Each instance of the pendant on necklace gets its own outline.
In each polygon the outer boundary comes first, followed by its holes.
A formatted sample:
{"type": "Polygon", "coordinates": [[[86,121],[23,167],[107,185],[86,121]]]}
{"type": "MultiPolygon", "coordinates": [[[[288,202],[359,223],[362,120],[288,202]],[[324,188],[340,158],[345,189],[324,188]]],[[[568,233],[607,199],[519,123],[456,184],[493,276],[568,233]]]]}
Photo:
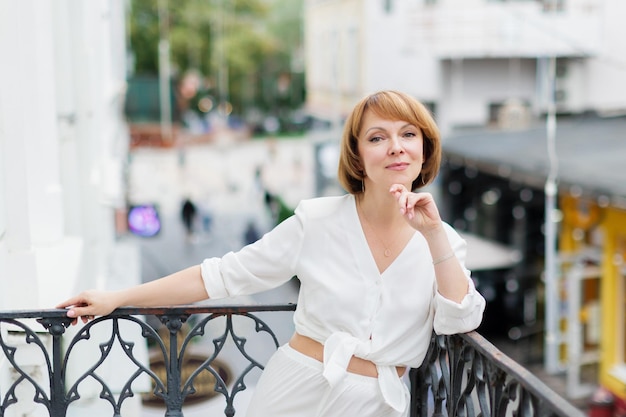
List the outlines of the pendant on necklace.
{"type": "Polygon", "coordinates": [[[391,251],[389,249],[385,249],[384,254],[385,257],[389,257],[391,255],[391,251]]]}

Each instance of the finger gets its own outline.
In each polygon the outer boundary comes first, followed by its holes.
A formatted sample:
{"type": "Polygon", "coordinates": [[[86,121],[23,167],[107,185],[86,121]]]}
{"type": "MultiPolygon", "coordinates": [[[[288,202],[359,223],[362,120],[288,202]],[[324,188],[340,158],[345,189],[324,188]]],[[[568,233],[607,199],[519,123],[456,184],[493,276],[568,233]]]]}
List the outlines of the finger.
{"type": "Polygon", "coordinates": [[[401,184],[393,184],[390,188],[389,192],[395,196],[397,197],[403,193],[409,191],[401,184]]]}
{"type": "Polygon", "coordinates": [[[74,305],[74,304],[71,300],[67,300],[63,302],[56,305],[55,308],[65,308],[69,306],[74,305]]]}
{"type": "Polygon", "coordinates": [[[408,191],[404,191],[400,197],[399,200],[400,206],[400,210],[402,214],[407,215],[413,211],[413,207],[414,205],[412,197],[413,193],[411,193],[408,191]]]}
{"type": "Polygon", "coordinates": [[[426,206],[429,202],[428,197],[428,195],[423,193],[413,193],[413,197],[412,204],[410,204],[414,207],[422,207],[426,206]]]}
{"type": "Polygon", "coordinates": [[[68,317],[76,318],[89,316],[93,316],[93,312],[91,311],[91,307],[75,307],[68,309],[67,314],[68,317]]]}
{"type": "Polygon", "coordinates": [[[405,187],[399,184],[393,184],[389,191],[397,200],[398,205],[401,212],[403,215],[406,211],[406,207],[407,191],[405,187]]]}
{"type": "Polygon", "coordinates": [[[416,201],[413,195],[409,196],[407,196],[406,208],[405,213],[408,219],[413,219],[415,215],[415,205],[416,201]]]}
{"type": "Polygon", "coordinates": [[[57,305],[56,308],[65,308],[70,306],[81,305],[85,305],[86,303],[85,299],[81,296],[80,295],[71,298],[57,305]]]}

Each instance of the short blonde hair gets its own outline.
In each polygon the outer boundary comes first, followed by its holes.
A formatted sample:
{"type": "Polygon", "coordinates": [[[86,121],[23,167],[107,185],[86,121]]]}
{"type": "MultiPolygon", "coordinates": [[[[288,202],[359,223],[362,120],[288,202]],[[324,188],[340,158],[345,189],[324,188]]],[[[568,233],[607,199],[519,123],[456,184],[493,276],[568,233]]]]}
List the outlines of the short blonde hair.
{"type": "Polygon", "coordinates": [[[380,117],[391,120],[399,120],[408,122],[420,129],[424,140],[423,150],[425,162],[419,175],[412,183],[412,191],[432,182],[439,171],[441,162],[441,146],[439,130],[430,111],[418,100],[404,93],[391,91],[380,91],[367,96],[357,103],[345,123],[340,146],[340,153],[338,171],[338,181],[346,191],[352,194],[357,194],[363,192],[363,181],[364,177],[363,166],[358,150],[358,135],[362,127],[362,120],[367,110],[374,112],[380,117]]]}

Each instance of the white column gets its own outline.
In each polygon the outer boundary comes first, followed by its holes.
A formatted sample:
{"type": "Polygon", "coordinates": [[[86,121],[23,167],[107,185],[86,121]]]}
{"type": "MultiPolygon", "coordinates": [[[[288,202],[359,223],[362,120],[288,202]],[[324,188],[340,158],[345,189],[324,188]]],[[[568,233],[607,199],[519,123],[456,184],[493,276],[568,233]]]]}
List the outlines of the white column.
{"type": "Polygon", "coordinates": [[[3,54],[3,64],[0,69],[0,89],[3,93],[3,102],[0,114],[0,134],[3,152],[6,229],[4,239],[6,246],[6,278],[14,282],[19,279],[20,285],[3,286],[4,308],[13,309],[39,306],[36,258],[37,247],[52,245],[63,237],[63,228],[61,209],[61,189],[58,172],[54,70],[51,16],[51,3],[26,0],[18,2],[3,2],[0,8],[0,49],[3,54]]]}

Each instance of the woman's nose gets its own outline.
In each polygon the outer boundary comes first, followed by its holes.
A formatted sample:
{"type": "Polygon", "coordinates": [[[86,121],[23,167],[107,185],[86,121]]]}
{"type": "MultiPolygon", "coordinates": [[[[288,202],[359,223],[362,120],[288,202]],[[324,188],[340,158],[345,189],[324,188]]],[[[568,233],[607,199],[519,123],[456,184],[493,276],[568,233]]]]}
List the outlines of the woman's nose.
{"type": "Polygon", "coordinates": [[[389,150],[390,154],[394,154],[403,152],[403,150],[400,138],[397,136],[393,136],[390,141],[390,148],[389,150]]]}

